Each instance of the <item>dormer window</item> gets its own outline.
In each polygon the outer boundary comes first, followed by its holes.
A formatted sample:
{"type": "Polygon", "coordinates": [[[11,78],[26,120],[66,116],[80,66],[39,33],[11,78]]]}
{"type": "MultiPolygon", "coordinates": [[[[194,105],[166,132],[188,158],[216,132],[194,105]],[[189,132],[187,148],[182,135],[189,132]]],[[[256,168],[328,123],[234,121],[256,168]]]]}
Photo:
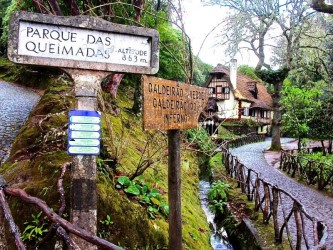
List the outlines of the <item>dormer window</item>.
{"type": "Polygon", "coordinates": [[[221,73],[217,73],[216,76],[217,79],[222,79],[223,78],[223,74],[221,73]]]}
{"type": "Polygon", "coordinates": [[[254,98],[257,99],[258,95],[258,90],[256,84],[256,82],[249,82],[247,83],[248,89],[251,93],[254,98]]]}
{"type": "Polygon", "coordinates": [[[248,82],[247,84],[249,92],[250,91],[255,91],[256,87],[256,83],[254,82],[248,82]]]}

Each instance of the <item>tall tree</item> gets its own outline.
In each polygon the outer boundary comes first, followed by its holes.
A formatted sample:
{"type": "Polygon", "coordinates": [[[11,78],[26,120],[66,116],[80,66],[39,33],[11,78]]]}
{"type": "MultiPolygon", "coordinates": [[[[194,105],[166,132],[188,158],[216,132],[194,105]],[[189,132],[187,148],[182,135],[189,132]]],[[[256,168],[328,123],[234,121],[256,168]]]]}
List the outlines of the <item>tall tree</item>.
{"type": "Polygon", "coordinates": [[[307,26],[309,18],[311,18],[311,14],[308,7],[306,0],[273,0],[269,1],[251,0],[207,0],[209,3],[227,7],[232,10],[232,15],[224,33],[224,40],[222,40],[224,44],[229,44],[229,48],[233,47],[234,54],[235,53],[245,48],[254,52],[254,55],[259,59],[256,68],[257,73],[264,79],[270,79],[269,83],[274,85],[273,104],[274,115],[272,125],[272,143],[271,148],[277,150],[281,149],[280,135],[281,119],[280,100],[283,81],[288,74],[289,70],[296,65],[301,36],[307,26]],[[280,70],[270,72],[262,69],[264,67],[270,70],[270,64],[266,62],[265,51],[265,47],[274,45],[265,42],[267,38],[274,35],[275,39],[279,37],[284,40],[282,49],[284,57],[280,57],[279,66],[280,70]],[[242,47],[242,44],[250,44],[250,46],[242,47]]]}
{"type": "MultiPolygon", "coordinates": [[[[333,125],[333,95],[332,90],[328,89],[323,89],[323,93],[320,97],[321,103],[320,107],[315,110],[315,114],[309,122],[309,137],[316,140],[320,140],[322,143],[322,148],[324,149],[324,140],[328,140],[328,152],[332,154],[333,133],[332,129],[333,125]]],[[[322,153],[325,154],[325,149],[322,153]]]]}
{"type": "Polygon", "coordinates": [[[321,103],[318,97],[321,93],[320,89],[314,86],[302,87],[298,87],[290,81],[286,80],[284,84],[282,94],[283,92],[282,103],[284,108],[283,121],[283,128],[298,139],[298,148],[300,151],[302,143],[302,139],[309,135],[310,126],[310,122],[316,118],[316,111],[321,107],[321,103]]]}
{"type": "Polygon", "coordinates": [[[223,23],[224,28],[220,35],[218,44],[223,45],[227,45],[227,53],[233,57],[238,52],[245,50],[252,51],[258,59],[256,69],[260,69],[263,67],[270,69],[270,65],[266,62],[265,49],[268,45],[266,41],[268,33],[275,21],[279,13],[280,5],[278,0],[267,1],[255,0],[250,1],[244,0],[206,0],[207,3],[229,8],[231,12],[225,19],[223,23]]]}

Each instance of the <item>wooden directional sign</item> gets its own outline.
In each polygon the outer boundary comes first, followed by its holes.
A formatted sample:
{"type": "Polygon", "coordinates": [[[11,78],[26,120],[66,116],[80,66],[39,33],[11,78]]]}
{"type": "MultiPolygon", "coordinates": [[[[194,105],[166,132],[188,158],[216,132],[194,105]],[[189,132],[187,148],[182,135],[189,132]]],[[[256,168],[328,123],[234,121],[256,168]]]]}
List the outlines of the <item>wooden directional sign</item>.
{"type": "Polygon", "coordinates": [[[9,32],[8,47],[8,55],[9,59],[16,63],[41,65],[65,68],[86,69],[103,71],[124,72],[151,74],[157,73],[159,65],[159,36],[157,30],[139,27],[121,25],[108,22],[102,19],[86,16],[64,17],[24,12],[16,12],[12,15],[9,32]]]}
{"type": "Polygon", "coordinates": [[[208,89],[196,86],[163,79],[144,75],[142,84],[143,94],[143,126],[145,130],[162,130],[185,129],[193,128],[197,127],[198,122],[198,118],[203,109],[206,105],[208,100],[208,89]]]}
{"type": "Polygon", "coordinates": [[[69,121],[68,144],[68,155],[99,155],[100,151],[101,118],[101,114],[97,111],[85,110],[71,110],[69,116],[69,121]]]}

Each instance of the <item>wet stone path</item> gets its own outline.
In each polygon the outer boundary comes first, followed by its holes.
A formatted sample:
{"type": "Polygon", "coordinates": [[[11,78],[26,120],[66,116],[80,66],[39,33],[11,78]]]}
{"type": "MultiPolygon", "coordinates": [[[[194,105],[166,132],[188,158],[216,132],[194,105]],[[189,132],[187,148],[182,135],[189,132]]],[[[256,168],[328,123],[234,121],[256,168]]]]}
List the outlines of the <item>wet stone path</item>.
{"type": "Polygon", "coordinates": [[[19,86],[7,83],[0,80],[0,160],[5,161],[9,155],[10,149],[15,137],[22,126],[26,120],[29,114],[40,98],[39,95],[26,88],[19,86]]]}
{"type": "MultiPolygon", "coordinates": [[[[323,221],[328,227],[328,236],[327,243],[328,249],[333,249],[333,197],[328,197],[317,191],[295,181],[291,178],[287,176],[279,170],[268,164],[264,156],[263,151],[269,147],[270,143],[270,139],[268,139],[264,142],[254,143],[233,149],[230,151],[232,155],[236,156],[244,165],[260,173],[262,178],[288,192],[301,202],[309,215],[315,217],[320,221],[323,221]]],[[[282,139],[282,143],[287,143],[294,139],[288,139],[282,139]]],[[[312,234],[307,236],[311,238],[312,234]]]]}

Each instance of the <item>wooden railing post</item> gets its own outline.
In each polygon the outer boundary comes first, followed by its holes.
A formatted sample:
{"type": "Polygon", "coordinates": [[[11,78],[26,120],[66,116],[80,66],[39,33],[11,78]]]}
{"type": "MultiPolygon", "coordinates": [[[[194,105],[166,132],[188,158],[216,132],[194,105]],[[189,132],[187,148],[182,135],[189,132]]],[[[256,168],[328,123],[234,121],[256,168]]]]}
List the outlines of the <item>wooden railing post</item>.
{"type": "Polygon", "coordinates": [[[268,224],[269,217],[270,205],[270,194],[269,187],[267,183],[264,183],[264,200],[265,198],[264,202],[263,217],[263,223],[268,224]]]}
{"type": "Polygon", "coordinates": [[[300,212],[300,207],[298,203],[297,205],[295,201],[293,206],[294,214],[296,225],[296,250],[301,250],[302,246],[302,242],[303,230],[301,217],[300,212]]]}
{"type": "Polygon", "coordinates": [[[278,213],[278,207],[279,203],[278,190],[274,187],[272,188],[273,202],[273,206],[272,211],[274,231],[275,238],[275,242],[277,243],[281,243],[282,241],[282,240],[279,236],[279,230],[278,213]]]}

